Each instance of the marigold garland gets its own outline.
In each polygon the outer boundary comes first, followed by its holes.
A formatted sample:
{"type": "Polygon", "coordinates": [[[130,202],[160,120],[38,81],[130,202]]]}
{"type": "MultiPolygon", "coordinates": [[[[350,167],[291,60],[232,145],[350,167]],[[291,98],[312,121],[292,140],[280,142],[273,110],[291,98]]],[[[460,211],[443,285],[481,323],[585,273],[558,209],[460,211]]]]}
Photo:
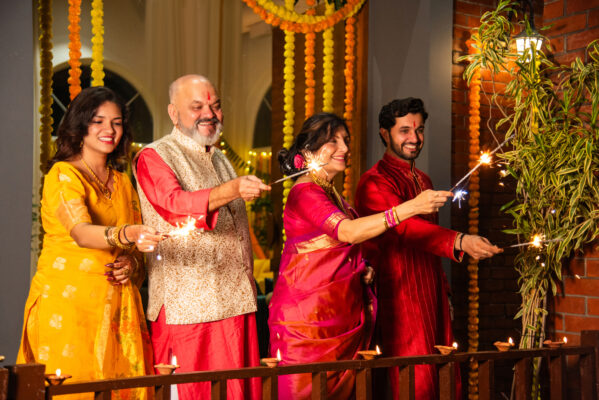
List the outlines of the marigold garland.
{"type": "Polygon", "coordinates": [[[267,23],[273,26],[279,26],[283,30],[297,33],[318,32],[328,29],[342,20],[354,15],[358,12],[366,0],[348,0],[344,6],[330,15],[320,16],[301,14],[296,13],[293,8],[283,7],[276,4],[271,0],[243,0],[258,16],[267,23]]]}
{"type": "MultiPolygon", "coordinates": [[[[343,117],[346,122],[351,135],[353,115],[355,86],[354,75],[355,49],[355,27],[356,19],[353,15],[345,21],[345,66],[344,70],[345,82],[344,112],[343,117]]],[[[343,196],[349,201],[352,195],[351,156],[351,150],[347,156],[347,165],[344,173],[343,196]]]]}
{"type": "Polygon", "coordinates": [[[103,81],[105,75],[103,69],[103,45],[104,41],[103,8],[103,4],[102,0],[93,0],[92,3],[91,17],[92,27],[92,54],[91,73],[92,79],[91,86],[103,86],[104,82],[103,81]]]}
{"type": "MultiPolygon", "coordinates": [[[[304,54],[305,68],[305,118],[307,118],[314,114],[315,100],[315,81],[314,77],[315,63],[315,44],[316,32],[307,32],[305,35],[305,49],[304,54]]],[[[306,3],[309,7],[314,7],[315,3],[315,0],[307,0],[306,3]]],[[[309,15],[314,15],[316,10],[311,8],[305,12],[309,15]]]]}
{"type": "MultiPolygon", "coordinates": [[[[470,147],[469,158],[469,168],[473,168],[479,161],[480,144],[479,140],[480,134],[480,103],[481,73],[479,68],[474,74],[469,87],[469,142],[470,147]]],[[[477,260],[469,258],[468,268],[469,277],[468,332],[468,352],[478,352],[479,336],[479,319],[478,315],[479,307],[478,264],[477,260]]],[[[479,171],[475,171],[471,176],[468,189],[469,193],[469,234],[478,234],[480,185],[479,171]]],[[[477,360],[471,360],[468,383],[468,396],[470,400],[477,400],[479,396],[478,389],[479,366],[477,360]]],[[[480,46],[473,46],[474,41],[468,41],[467,44],[470,54],[475,53],[480,46]]]]}
{"type": "MultiPolygon", "coordinates": [[[[322,35],[323,37],[323,111],[332,113],[334,110],[333,106],[334,84],[334,46],[333,27],[332,27],[325,30],[322,35]]],[[[333,15],[334,11],[334,3],[331,4],[327,3],[326,6],[325,15],[333,15]]]]}
{"type": "Polygon", "coordinates": [[[69,27],[68,25],[69,35],[69,78],[68,78],[70,98],[72,100],[81,92],[81,82],[80,80],[81,72],[80,68],[81,64],[80,60],[81,56],[80,25],[81,0],[69,0],[69,8],[68,13],[69,27]]]}
{"type": "MultiPolygon", "coordinates": [[[[294,114],[295,76],[295,33],[290,31],[285,31],[284,60],[284,92],[284,109],[285,117],[283,125],[283,147],[289,149],[293,142],[294,122],[295,112],[294,114]]],[[[293,183],[290,179],[283,182],[283,210],[284,210],[288,196],[293,183]]],[[[294,0],[285,0],[285,4],[288,9],[293,10],[294,4],[294,0]]],[[[287,237],[283,229],[283,241],[287,237]]]]}

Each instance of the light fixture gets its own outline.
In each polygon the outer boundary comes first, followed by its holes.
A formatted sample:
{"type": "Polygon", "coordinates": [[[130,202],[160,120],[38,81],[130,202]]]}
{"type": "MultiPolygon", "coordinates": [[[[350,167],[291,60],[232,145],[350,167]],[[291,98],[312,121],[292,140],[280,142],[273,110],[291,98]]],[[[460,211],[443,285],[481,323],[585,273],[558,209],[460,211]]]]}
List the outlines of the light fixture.
{"type": "Polygon", "coordinates": [[[528,23],[520,33],[514,37],[516,44],[518,54],[523,55],[531,51],[540,51],[543,43],[543,37],[537,30],[534,23],[534,8],[531,0],[521,0],[521,8],[524,13],[526,8],[528,8],[529,14],[528,23]]]}

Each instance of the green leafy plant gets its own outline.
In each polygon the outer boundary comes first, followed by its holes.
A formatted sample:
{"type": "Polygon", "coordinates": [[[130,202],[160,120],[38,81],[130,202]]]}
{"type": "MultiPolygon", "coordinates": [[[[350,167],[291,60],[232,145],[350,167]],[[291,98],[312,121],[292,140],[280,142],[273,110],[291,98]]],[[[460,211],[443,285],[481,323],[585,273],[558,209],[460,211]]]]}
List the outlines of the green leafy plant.
{"type": "Polygon", "coordinates": [[[480,27],[473,32],[472,39],[479,52],[461,58],[469,62],[464,74],[469,83],[476,69],[488,69],[494,78],[499,74],[508,74],[511,79],[503,93],[494,93],[492,100],[494,106],[501,110],[504,116],[495,127],[504,131],[507,138],[513,134],[512,149],[501,155],[509,173],[516,181],[515,200],[505,205],[502,209],[512,216],[514,227],[505,232],[517,235],[519,242],[528,242],[537,234],[548,240],[540,247],[522,247],[514,262],[520,275],[519,284],[522,303],[516,318],[521,318],[522,326],[521,348],[541,347],[545,338],[548,296],[556,293],[562,278],[562,261],[599,236],[599,120],[599,45],[596,40],[587,47],[588,62],[577,59],[569,65],[559,65],[550,57],[551,49],[546,39],[542,51],[529,50],[519,55],[510,43],[518,23],[530,30],[527,19],[515,22],[518,16],[518,0],[501,0],[496,9],[483,15],[480,27]]]}

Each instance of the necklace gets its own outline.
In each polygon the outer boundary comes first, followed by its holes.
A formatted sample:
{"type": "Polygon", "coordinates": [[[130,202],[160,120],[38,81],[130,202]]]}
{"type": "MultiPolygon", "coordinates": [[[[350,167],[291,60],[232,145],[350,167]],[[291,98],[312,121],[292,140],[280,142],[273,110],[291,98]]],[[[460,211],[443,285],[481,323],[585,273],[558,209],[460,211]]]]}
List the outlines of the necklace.
{"type": "Polygon", "coordinates": [[[311,171],[310,174],[311,177],[314,182],[315,183],[324,189],[328,196],[338,207],[344,214],[348,214],[346,210],[342,200],[332,183],[323,178],[322,178],[311,171]]]}
{"type": "Polygon", "coordinates": [[[81,160],[91,175],[91,176],[95,182],[99,185],[101,193],[108,199],[110,200],[111,198],[111,193],[107,185],[110,178],[110,174],[111,170],[109,166],[108,169],[108,175],[105,183],[102,182],[87,163],[85,161],[82,156],[81,160]]]}

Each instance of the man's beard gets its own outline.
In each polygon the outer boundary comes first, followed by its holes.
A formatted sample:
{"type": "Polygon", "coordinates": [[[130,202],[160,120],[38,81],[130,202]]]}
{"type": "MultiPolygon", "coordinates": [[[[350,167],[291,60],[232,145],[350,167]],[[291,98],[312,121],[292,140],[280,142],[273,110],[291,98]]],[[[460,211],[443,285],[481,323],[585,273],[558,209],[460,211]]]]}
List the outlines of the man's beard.
{"type": "Polygon", "coordinates": [[[200,119],[195,122],[194,126],[190,127],[186,127],[180,123],[179,129],[184,135],[191,137],[195,141],[201,146],[211,146],[215,144],[218,140],[223,127],[222,123],[215,118],[210,119],[200,119]],[[210,121],[216,122],[216,128],[214,133],[208,136],[203,135],[198,132],[198,125],[203,122],[208,122],[210,121]]]}
{"type": "Polygon", "coordinates": [[[392,142],[391,144],[393,152],[401,159],[405,160],[406,161],[412,161],[416,159],[421,151],[423,147],[422,146],[422,142],[418,143],[416,152],[412,152],[406,151],[403,150],[403,145],[399,147],[398,147],[392,142]]]}

